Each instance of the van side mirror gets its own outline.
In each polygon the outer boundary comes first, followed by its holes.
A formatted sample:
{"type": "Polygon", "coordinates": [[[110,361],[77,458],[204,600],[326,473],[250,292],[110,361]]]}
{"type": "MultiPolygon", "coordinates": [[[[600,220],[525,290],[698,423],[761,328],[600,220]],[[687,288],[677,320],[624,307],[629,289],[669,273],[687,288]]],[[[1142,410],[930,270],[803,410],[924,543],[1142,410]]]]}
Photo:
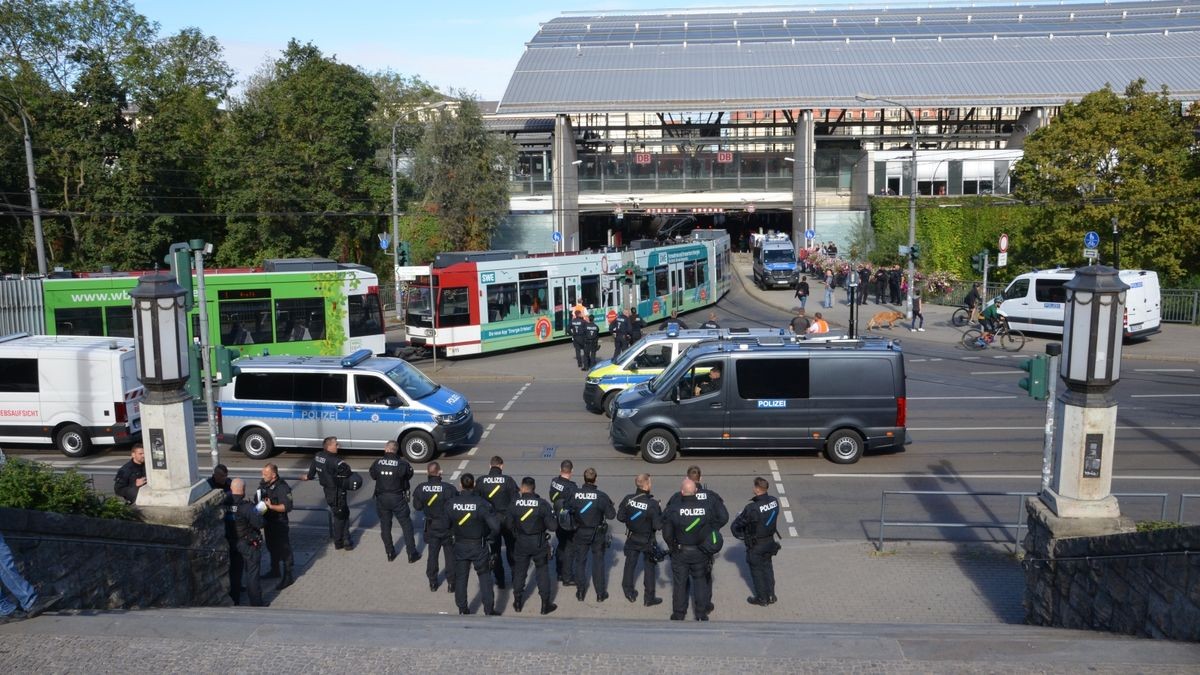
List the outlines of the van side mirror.
{"type": "Polygon", "coordinates": [[[635,360],[631,361],[629,365],[628,366],[628,370],[632,372],[636,372],[638,371],[638,367],[637,363],[635,358],[635,360]]]}
{"type": "Polygon", "coordinates": [[[402,403],[398,397],[393,395],[394,396],[388,396],[384,399],[384,403],[387,407],[392,408],[396,408],[401,407],[402,403]]]}

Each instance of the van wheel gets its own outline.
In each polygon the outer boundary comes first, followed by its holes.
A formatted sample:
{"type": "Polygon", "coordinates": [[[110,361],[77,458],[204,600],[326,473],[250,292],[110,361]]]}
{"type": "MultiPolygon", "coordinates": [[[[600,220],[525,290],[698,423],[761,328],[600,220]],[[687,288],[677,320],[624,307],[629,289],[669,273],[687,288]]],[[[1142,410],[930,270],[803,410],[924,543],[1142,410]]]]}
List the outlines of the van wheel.
{"type": "Polygon", "coordinates": [[[436,452],[436,445],[431,435],[423,431],[413,431],[401,438],[401,445],[403,453],[410,463],[424,463],[432,460],[436,452]]]}
{"type": "Polygon", "coordinates": [[[654,429],[649,431],[642,437],[640,445],[641,453],[644,460],[650,463],[660,464],[672,461],[677,453],[677,442],[672,433],[664,429],[654,429]]]}
{"type": "Polygon", "coordinates": [[[613,418],[615,414],[616,404],[616,400],[621,390],[613,390],[605,394],[602,400],[602,407],[605,415],[610,418],[613,418]]]}
{"type": "Polygon", "coordinates": [[[827,439],[826,450],[825,454],[830,461],[840,464],[849,464],[856,463],[863,455],[865,444],[863,438],[858,432],[848,429],[843,429],[835,432],[827,439]]]}
{"type": "Polygon", "coordinates": [[[255,427],[243,432],[240,438],[239,444],[244,454],[252,459],[261,460],[268,459],[274,452],[274,443],[270,434],[263,429],[255,427]]]}
{"type": "Polygon", "coordinates": [[[76,458],[86,456],[90,451],[92,446],[90,438],[82,427],[76,424],[67,424],[58,431],[55,438],[56,445],[63,454],[69,457],[76,458]]]}

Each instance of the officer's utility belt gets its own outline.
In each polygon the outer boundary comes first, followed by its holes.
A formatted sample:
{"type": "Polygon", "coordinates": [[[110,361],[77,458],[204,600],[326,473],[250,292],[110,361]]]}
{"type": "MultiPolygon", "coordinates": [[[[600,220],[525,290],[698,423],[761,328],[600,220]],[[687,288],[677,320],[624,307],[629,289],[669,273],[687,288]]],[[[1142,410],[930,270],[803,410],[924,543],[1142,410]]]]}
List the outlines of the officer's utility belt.
{"type": "Polygon", "coordinates": [[[473,538],[469,539],[460,537],[456,540],[461,543],[473,543],[482,544],[484,540],[473,538]]]}
{"type": "Polygon", "coordinates": [[[377,498],[383,496],[396,496],[406,500],[408,499],[409,493],[408,491],[404,491],[400,492],[378,492],[373,495],[377,498]]]}
{"type": "Polygon", "coordinates": [[[679,545],[680,550],[690,551],[694,550],[699,551],[701,547],[693,545],[679,545]]]}

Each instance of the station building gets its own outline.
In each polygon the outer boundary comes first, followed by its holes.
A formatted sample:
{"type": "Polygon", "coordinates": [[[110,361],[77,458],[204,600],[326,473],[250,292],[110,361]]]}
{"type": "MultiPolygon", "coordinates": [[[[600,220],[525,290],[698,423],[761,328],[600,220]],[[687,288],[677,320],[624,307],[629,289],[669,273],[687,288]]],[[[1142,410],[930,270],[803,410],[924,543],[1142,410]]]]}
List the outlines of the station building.
{"type": "Polygon", "coordinates": [[[492,246],[542,252],[586,249],[709,226],[728,229],[736,247],[744,246],[750,231],[786,231],[800,245],[811,231],[816,242],[835,241],[843,251],[868,222],[869,195],[909,198],[914,163],[918,198],[960,195],[1006,195],[1014,189],[1011,171],[1029,134],[1052,121],[1062,106],[1108,84],[1118,91],[1141,77],[1152,91],[1164,86],[1185,105],[1200,98],[1200,0],[1126,2],[830,9],[764,8],[567,13],[538,26],[496,107],[485,118],[493,131],[511,136],[520,153],[511,180],[511,211],[492,246]]]}

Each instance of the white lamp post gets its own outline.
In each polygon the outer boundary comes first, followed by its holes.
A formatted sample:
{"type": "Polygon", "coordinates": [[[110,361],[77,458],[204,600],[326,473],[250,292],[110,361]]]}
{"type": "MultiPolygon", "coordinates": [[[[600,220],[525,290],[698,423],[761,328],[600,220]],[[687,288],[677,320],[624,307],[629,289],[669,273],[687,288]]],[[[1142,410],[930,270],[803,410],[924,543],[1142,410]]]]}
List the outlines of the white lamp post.
{"type": "Polygon", "coordinates": [[[208,492],[205,485],[197,480],[197,465],[191,397],[184,387],[190,372],[185,291],[168,273],[143,276],[130,294],[133,304],[134,332],[138,353],[137,365],[138,377],[147,391],[141,403],[141,416],[147,459],[147,484],[138,494],[137,505],[142,506],[186,506],[208,492]]]}
{"type": "Polygon", "coordinates": [[[1124,309],[1127,285],[1120,280],[1117,269],[1096,265],[1077,269],[1074,278],[1065,284],[1067,299],[1065,311],[1063,352],[1058,373],[1067,385],[1056,401],[1054,442],[1055,462],[1050,484],[1041,497],[1057,516],[1064,518],[1114,518],[1120,515],[1118,502],[1111,494],[1111,485],[1117,405],[1111,394],[1112,387],[1119,381],[1124,309]]]}

